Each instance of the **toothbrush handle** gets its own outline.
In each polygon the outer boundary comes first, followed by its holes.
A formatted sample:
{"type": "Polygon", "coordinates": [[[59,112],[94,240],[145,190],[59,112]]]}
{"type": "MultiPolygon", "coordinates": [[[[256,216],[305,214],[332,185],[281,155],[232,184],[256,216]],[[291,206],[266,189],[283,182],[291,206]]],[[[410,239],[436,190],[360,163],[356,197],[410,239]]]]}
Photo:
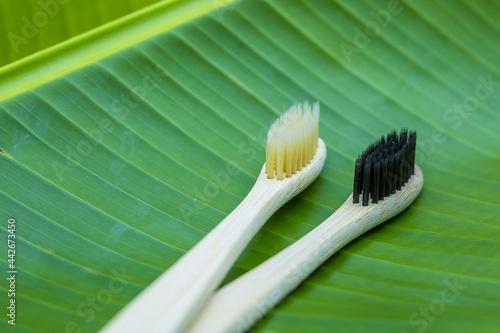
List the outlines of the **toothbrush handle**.
{"type": "MultiPolygon", "coordinates": [[[[104,328],[101,332],[182,332],[184,328],[220,284],[231,267],[251,239],[279,206],[271,204],[264,206],[264,199],[255,198],[253,189],[239,206],[221,222],[206,236],[168,270],[159,277],[128,305],[104,328]]],[[[272,202],[278,200],[267,197],[272,202]]]]}
{"type": "Polygon", "coordinates": [[[327,152],[323,141],[318,138],[318,148],[312,161],[300,172],[284,180],[268,179],[264,165],[255,184],[250,192],[237,208],[221,222],[203,239],[168,270],[159,277],[109,322],[101,332],[109,333],[113,332],[161,332],[176,333],[184,331],[189,322],[205,304],[214,291],[218,287],[229,270],[251,239],[274,212],[278,210],[281,206],[308,186],[317,178],[323,167],[327,152]]]}
{"type": "Polygon", "coordinates": [[[360,219],[363,211],[367,208],[360,205],[353,206],[351,196],[339,210],[319,226],[296,242],[262,264],[221,289],[213,296],[191,326],[188,327],[187,332],[194,333],[244,332],[270,311],[290,292],[294,289],[304,280],[323,262],[339,249],[363,232],[363,226],[353,222],[360,219]]]}
{"type": "Polygon", "coordinates": [[[419,167],[415,164],[415,173],[403,189],[376,204],[365,206],[358,204],[353,204],[352,194],[338,210],[317,227],[296,242],[265,262],[219,290],[209,301],[196,319],[188,328],[186,332],[191,333],[230,333],[246,331],[269,312],[288,294],[294,289],[328,258],[345,245],[368,230],[398,214],[408,207],[418,196],[423,186],[423,175],[419,167]]]}

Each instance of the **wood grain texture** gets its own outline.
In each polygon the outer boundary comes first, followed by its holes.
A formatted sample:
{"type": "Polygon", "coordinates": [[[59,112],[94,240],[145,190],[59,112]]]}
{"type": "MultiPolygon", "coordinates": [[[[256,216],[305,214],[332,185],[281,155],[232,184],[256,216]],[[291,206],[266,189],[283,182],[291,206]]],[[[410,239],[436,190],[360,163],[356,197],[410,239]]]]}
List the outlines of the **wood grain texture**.
{"type": "Polygon", "coordinates": [[[244,200],[215,228],[167,271],[158,278],[117,315],[101,332],[181,332],[219,285],[233,264],[251,239],[276,210],[312,183],[322,170],[326,156],[326,146],[320,138],[318,148],[312,162],[301,171],[289,178],[282,180],[268,179],[263,167],[255,184],[244,200]]]}
{"type": "Polygon", "coordinates": [[[402,190],[378,203],[365,206],[358,204],[353,204],[352,193],[341,207],[320,225],[292,245],[271,258],[259,266],[222,288],[212,297],[195,321],[189,326],[187,333],[198,333],[243,332],[252,326],[304,280],[320,265],[333,254],[345,245],[368,230],[393,217],[408,207],[418,196],[423,186],[423,175],[419,167],[415,165],[415,173],[402,190]]]}

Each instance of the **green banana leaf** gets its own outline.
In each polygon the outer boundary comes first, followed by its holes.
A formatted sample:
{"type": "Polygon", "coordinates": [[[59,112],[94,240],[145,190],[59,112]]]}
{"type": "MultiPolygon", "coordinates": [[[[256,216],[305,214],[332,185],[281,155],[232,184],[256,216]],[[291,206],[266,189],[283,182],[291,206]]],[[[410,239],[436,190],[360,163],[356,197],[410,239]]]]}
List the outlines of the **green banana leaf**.
{"type": "Polygon", "coordinates": [[[141,9],[156,2],[156,0],[108,0],[104,1],[94,0],[22,0],[17,2],[11,1],[0,1],[0,11],[3,15],[0,27],[0,45],[4,46],[0,56],[0,66],[3,66],[76,36],[130,13],[141,9]]]}
{"type": "Polygon", "coordinates": [[[320,136],[328,146],[328,157],[322,174],[312,185],[277,212],[251,242],[223,283],[233,280],[297,240],[328,217],[351,193],[355,157],[369,144],[387,132],[404,127],[418,131],[417,162],[425,175],[425,186],[418,200],[403,213],[355,240],[332,257],[252,330],[259,332],[498,332],[500,325],[500,48],[500,1],[389,1],[270,0],[256,1],[160,1],[68,2],[40,31],[16,54],[5,33],[22,31],[22,16],[31,17],[41,10],[13,2],[2,2],[2,46],[0,77],[0,218],[1,306],[0,332],[97,332],[118,311],[221,221],[249,192],[265,160],[265,135],[272,121],[294,103],[305,100],[321,102],[320,136]],[[15,298],[10,297],[8,244],[8,224],[15,224],[15,298]],[[16,299],[16,326],[9,324],[9,300],[16,299]]]}

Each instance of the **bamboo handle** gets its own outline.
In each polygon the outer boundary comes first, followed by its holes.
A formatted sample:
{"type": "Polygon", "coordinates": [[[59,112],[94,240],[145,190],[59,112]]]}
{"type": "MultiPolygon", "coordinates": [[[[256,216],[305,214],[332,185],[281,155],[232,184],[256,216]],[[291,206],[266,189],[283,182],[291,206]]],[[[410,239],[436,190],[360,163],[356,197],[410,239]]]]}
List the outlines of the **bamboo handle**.
{"type": "Polygon", "coordinates": [[[213,229],[209,234],[178,261],[165,273],[155,281],[129,305],[121,315],[124,320],[115,322],[107,329],[119,332],[176,332],[181,331],[187,321],[204,305],[204,301],[212,294],[214,289],[219,285],[241,252],[252,238],[274,211],[263,207],[263,201],[253,200],[252,191],[238,207],[213,229]],[[131,317],[139,317],[143,315],[148,317],[148,321],[130,321],[131,317]]]}
{"type": "Polygon", "coordinates": [[[337,211],[315,229],[287,248],[257,267],[231,283],[220,289],[210,300],[197,318],[188,328],[187,333],[203,333],[208,332],[215,333],[244,332],[252,326],[304,280],[323,262],[346,244],[363,233],[399,213],[411,204],[421,191],[423,184],[423,174],[416,165],[415,174],[401,191],[385,199],[377,204],[366,206],[352,203],[352,194],[347,200],[337,211]]]}
{"type": "Polygon", "coordinates": [[[326,147],[320,138],[318,148],[314,158],[308,166],[293,176],[280,181],[267,178],[264,166],[253,188],[241,204],[192,249],[141,293],[109,323],[101,332],[182,332],[213,292],[219,285],[237,258],[251,239],[273,213],[294,196],[300,192],[316,179],[322,169],[326,155],[326,147]]]}

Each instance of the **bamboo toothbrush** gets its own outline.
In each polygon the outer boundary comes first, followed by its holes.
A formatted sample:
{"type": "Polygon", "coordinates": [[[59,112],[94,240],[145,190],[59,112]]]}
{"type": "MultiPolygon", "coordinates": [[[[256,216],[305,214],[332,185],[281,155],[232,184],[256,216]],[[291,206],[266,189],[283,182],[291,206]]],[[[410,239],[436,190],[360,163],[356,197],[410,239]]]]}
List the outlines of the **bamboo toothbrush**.
{"type": "Polygon", "coordinates": [[[319,103],[310,104],[306,103],[295,105],[274,122],[267,134],[266,161],[254,186],[244,200],[215,228],[167,271],[158,278],[117,315],[102,331],[107,332],[181,332],[218,286],[240,254],[252,238],[273,213],[277,211],[281,206],[303,190],[316,179],[323,167],[326,156],[326,148],[324,143],[318,136],[319,112],[319,103]]]}
{"type": "Polygon", "coordinates": [[[368,230],[396,215],[409,206],[419,194],[423,186],[423,175],[418,166],[414,165],[416,141],[416,132],[411,132],[408,139],[407,131],[403,130],[399,136],[394,132],[374,144],[369,146],[357,160],[355,166],[353,192],[341,207],[320,225],[296,242],[259,266],[219,290],[209,301],[199,315],[186,330],[190,333],[216,333],[243,332],[252,326],[313,272],[320,264],[345,245],[368,230]]]}

